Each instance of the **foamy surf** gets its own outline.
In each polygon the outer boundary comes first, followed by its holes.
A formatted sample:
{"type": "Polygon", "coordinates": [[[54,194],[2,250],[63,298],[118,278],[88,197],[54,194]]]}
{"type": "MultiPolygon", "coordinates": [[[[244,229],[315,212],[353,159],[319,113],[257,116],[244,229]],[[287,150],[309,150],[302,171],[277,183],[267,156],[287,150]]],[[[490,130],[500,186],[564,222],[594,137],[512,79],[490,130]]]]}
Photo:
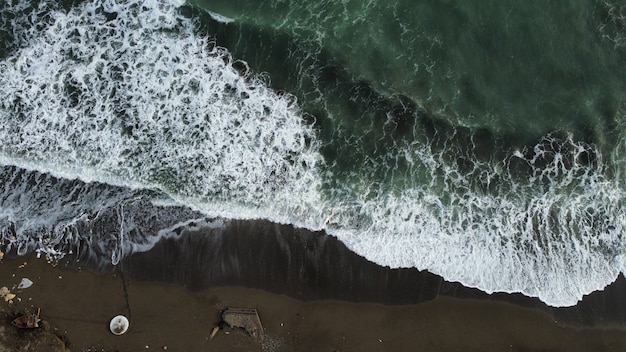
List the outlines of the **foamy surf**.
{"type": "Polygon", "coordinates": [[[273,214],[275,221],[297,222],[297,213],[314,214],[307,202],[314,201],[317,180],[313,166],[320,161],[310,127],[303,124],[301,114],[292,97],[275,93],[246,69],[245,62],[234,61],[226,50],[217,46],[208,36],[195,33],[192,21],[177,12],[177,4],[160,1],[137,1],[133,2],[98,1],[84,3],[68,12],[56,8],[55,2],[41,2],[36,9],[22,1],[3,10],[19,15],[6,24],[15,30],[15,51],[0,63],[0,117],[5,124],[0,132],[6,139],[0,150],[1,164],[20,167],[20,171],[10,171],[2,179],[15,179],[14,172],[32,171],[35,179],[45,179],[34,188],[6,186],[3,201],[5,229],[12,223],[17,225],[16,231],[3,231],[20,253],[34,245],[47,254],[62,255],[62,247],[88,235],[70,234],[58,227],[94,220],[85,214],[99,214],[105,210],[113,214],[120,226],[116,235],[90,244],[111,252],[112,261],[117,262],[126,247],[149,248],[144,244],[138,246],[123,218],[123,204],[156,200],[203,210],[207,215],[237,218],[258,218],[273,214]],[[115,190],[97,199],[86,198],[83,205],[50,204],[45,197],[64,199],[64,192],[79,193],[72,188],[110,187],[115,190]],[[32,27],[29,15],[42,21],[42,26],[32,27]],[[25,193],[33,197],[31,204],[18,194],[25,193]],[[37,235],[45,228],[56,229],[43,236],[37,235]],[[69,182],[70,186],[50,186],[69,182]]]}
{"type": "Polygon", "coordinates": [[[409,189],[396,196],[389,195],[360,203],[360,222],[365,225],[357,230],[338,229],[333,232],[351,249],[382,265],[426,269],[453,281],[488,292],[517,292],[540,299],[553,306],[571,306],[588,293],[601,289],[616,279],[622,268],[626,214],[623,207],[624,195],[616,183],[603,178],[602,168],[580,163],[580,156],[593,151],[590,147],[570,141],[551,141],[547,139],[526,155],[516,152],[501,164],[475,163],[473,172],[461,174],[457,165],[450,165],[442,155],[421,154],[423,163],[434,163],[432,183],[425,187],[409,189]],[[522,183],[511,175],[514,162],[529,165],[532,177],[522,183]],[[571,150],[548,155],[542,154],[547,143],[558,143],[571,150]],[[449,188],[444,197],[436,191],[440,186],[449,188]],[[488,191],[490,182],[495,184],[497,191],[488,191]]]}
{"type": "Polygon", "coordinates": [[[65,177],[73,175],[81,180],[160,190],[176,199],[202,203],[208,200],[246,204],[245,208],[267,207],[269,198],[281,202],[316,186],[314,165],[321,160],[316,152],[311,128],[303,124],[299,110],[287,96],[279,96],[252,74],[239,72],[246,64],[234,61],[225,49],[217,47],[207,38],[195,33],[192,21],[178,14],[175,7],[159,1],[144,1],[119,4],[111,0],[84,4],[68,13],[53,11],[47,15],[51,22],[43,28],[15,28],[30,33],[27,37],[34,39],[5,60],[0,67],[3,105],[1,111],[6,139],[1,151],[4,160],[11,164],[19,164],[22,159],[40,169],[65,177]]]}
{"type": "MultiPolygon", "coordinates": [[[[261,218],[326,232],[339,238],[355,252],[381,265],[425,269],[485,291],[521,292],[555,306],[574,305],[583,295],[610,284],[623,268],[624,198],[618,183],[605,177],[605,165],[596,147],[568,139],[547,137],[532,149],[508,153],[500,160],[482,161],[453,147],[454,140],[437,145],[427,141],[393,145],[388,156],[407,165],[408,172],[397,171],[402,189],[394,191],[362,181],[359,185],[338,182],[326,166],[334,160],[323,160],[315,127],[307,124],[293,97],[277,94],[242,61],[238,61],[178,11],[179,2],[91,0],[66,11],[44,0],[35,10],[26,0],[5,6],[2,17],[15,31],[11,51],[0,62],[0,137],[5,141],[0,150],[3,187],[0,217],[4,242],[21,253],[32,249],[59,256],[77,243],[84,243],[114,263],[132,251],[148,250],[158,239],[171,235],[177,227],[204,223],[207,217],[246,219],[261,218]],[[27,19],[30,15],[43,20],[36,26],[27,19]],[[471,161],[471,166],[458,164],[461,157],[471,161]],[[8,21],[7,11],[18,15],[8,21]]],[[[367,169],[354,164],[355,179],[370,180],[367,169]]]]}

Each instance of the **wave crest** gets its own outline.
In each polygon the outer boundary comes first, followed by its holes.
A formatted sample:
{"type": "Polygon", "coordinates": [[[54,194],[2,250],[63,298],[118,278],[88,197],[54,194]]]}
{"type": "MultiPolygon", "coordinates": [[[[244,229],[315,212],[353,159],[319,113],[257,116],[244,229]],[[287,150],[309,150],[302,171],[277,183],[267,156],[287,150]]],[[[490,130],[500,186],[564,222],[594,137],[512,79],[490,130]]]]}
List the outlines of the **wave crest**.
{"type": "MultiPolygon", "coordinates": [[[[128,1],[103,0],[84,3],[66,12],[41,3],[37,13],[44,24],[21,26],[21,21],[15,21],[16,31],[24,41],[15,52],[0,63],[0,117],[3,123],[0,130],[4,142],[0,151],[5,162],[17,165],[23,163],[38,164],[35,168],[66,177],[164,191],[175,199],[198,203],[209,200],[246,204],[238,210],[271,207],[269,200],[292,204],[292,194],[310,194],[318,182],[314,169],[321,160],[317,153],[313,130],[303,123],[302,114],[292,98],[274,92],[254,74],[242,72],[243,65],[208,37],[197,32],[192,20],[181,15],[174,6],[158,0],[128,1]]],[[[294,208],[280,210],[281,216],[289,216],[294,208]]]]}

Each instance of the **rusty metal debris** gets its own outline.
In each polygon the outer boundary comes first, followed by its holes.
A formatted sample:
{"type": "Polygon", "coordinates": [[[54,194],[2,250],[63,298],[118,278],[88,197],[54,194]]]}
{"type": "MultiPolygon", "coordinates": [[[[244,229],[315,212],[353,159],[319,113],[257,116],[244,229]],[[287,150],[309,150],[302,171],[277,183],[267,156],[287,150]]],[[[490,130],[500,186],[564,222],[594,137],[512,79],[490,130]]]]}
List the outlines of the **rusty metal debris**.
{"type": "Polygon", "coordinates": [[[21,316],[17,318],[12,321],[12,324],[18,328],[27,329],[37,328],[41,325],[38,324],[42,321],[40,318],[40,309],[38,309],[37,314],[30,314],[21,316]]]}
{"type": "Polygon", "coordinates": [[[222,312],[222,320],[232,328],[242,328],[250,335],[254,337],[263,338],[264,336],[264,330],[259,317],[257,310],[249,308],[228,308],[222,312]]]}

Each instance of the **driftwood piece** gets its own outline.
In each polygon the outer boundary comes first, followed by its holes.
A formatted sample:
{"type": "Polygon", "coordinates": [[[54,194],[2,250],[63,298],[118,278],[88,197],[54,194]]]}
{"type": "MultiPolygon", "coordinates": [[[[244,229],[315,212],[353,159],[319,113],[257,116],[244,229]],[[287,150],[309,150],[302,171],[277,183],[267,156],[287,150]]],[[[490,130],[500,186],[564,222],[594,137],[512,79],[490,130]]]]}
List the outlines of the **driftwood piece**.
{"type": "Polygon", "coordinates": [[[217,334],[220,329],[220,326],[218,325],[216,326],[211,330],[209,339],[212,340],[217,334]]]}
{"type": "Polygon", "coordinates": [[[259,316],[256,309],[244,308],[229,308],[222,312],[222,320],[232,328],[242,328],[249,334],[254,337],[264,338],[264,331],[259,316]]]}

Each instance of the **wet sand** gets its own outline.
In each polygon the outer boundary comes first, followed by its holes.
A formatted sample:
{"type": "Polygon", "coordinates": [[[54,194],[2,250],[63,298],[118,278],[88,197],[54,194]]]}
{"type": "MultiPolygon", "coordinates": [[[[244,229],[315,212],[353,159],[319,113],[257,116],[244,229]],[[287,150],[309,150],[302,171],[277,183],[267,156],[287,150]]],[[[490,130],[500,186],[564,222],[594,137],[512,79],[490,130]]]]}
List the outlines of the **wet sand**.
{"type": "Polygon", "coordinates": [[[517,295],[489,295],[445,281],[434,275],[409,269],[395,270],[380,267],[352,254],[330,237],[269,223],[235,222],[222,230],[181,231],[177,239],[164,240],[149,252],[132,255],[116,267],[97,267],[84,258],[68,258],[54,266],[31,255],[24,257],[6,256],[0,264],[0,286],[7,286],[17,295],[12,304],[0,300],[0,345],[11,351],[30,345],[30,351],[41,351],[34,341],[48,341],[49,351],[64,350],[50,341],[62,341],[68,351],[202,351],[206,350],[227,351],[626,351],[626,335],[620,311],[625,290],[622,278],[604,291],[593,294],[576,307],[561,309],[547,307],[536,300],[517,295]],[[228,307],[248,307],[257,309],[265,330],[265,339],[249,337],[243,330],[224,327],[211,341],[210,330],[220,322],[221,311],[228,307]],[[45,328],[19,331],[8,323],[19,314],[36,312],[39,307],[45,328]],[[115,336],[108,331],[108,321],[118,313],[130,317],[131,327],[125,335],[115,336]],[[11,289],[24,277],[31,279],[34,285],[24,290],[11,289]],[[297,236],[285,237],[286,232],[297,236]]]}

